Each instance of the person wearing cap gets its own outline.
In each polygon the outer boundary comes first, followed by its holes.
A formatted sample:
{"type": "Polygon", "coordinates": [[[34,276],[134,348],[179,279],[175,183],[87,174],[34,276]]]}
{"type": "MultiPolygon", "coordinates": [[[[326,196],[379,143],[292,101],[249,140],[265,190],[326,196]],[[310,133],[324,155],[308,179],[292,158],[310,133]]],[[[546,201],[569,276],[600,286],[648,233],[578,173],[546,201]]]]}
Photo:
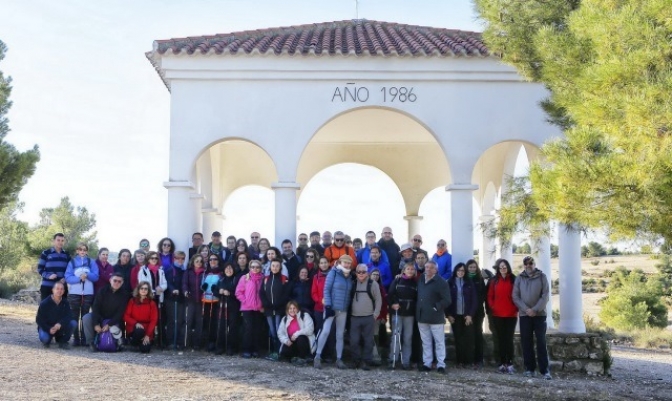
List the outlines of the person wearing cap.
{"type": "Polygon", "coordinates": [[[333,321],[336,327],[336,348],[337,356],[336,367],[340,369],[347,368],[342,359],[344,344],[344,334],[349,307],[352,299],[351,294],[354,283],[350,276],[353,259],[348,255],[342,255],[333,269],[328,272],[324,288],[323,300],[324,308],[324,321],[322,330],[319,334],[316,355],[314,361],[314,367],[318,369],[321,368],[321,355],[330,333],[333,321]]]}
{"type": "Polygon", "coordinates": [[[318,231],[314,231],[312,232],[311,232],[309,237],[310,243],[310,248],[314,249],[318,252],[320,256],[324,255],[324,248],[320,243],[320,234],[318,231]]]}
{"type": "Polygon", "coordinates": [[[352,260],[352,264],[355,265],[357,264],[357,259],[353,248],[345,244],[345,234],[341,231],[336,231],[334,234],[334,243],[325,249],[324,254],[332,265],[343,255],[348,255],[352,260]]]}
{"type": "Polygon", "coordinates": [[[412,246],[410,243],[403,243],[400,248],[400,252],[401,258],[399,264],[395,266],[391,266],[393,270],[392,271],[393,278],[397,276],[402,272],[404,267],[406,263],[410,263],[414,262],[414,254],[412,246]]]}
{"type": "MultiPolygon", "coordinates": [[[[123,318],[129,298],[129,294],[122,289],[124,279],[122,273],[113,273],[108,285],[102,288],[96,295],[90,313],[86,314],[82,319],[85,333],[85,339],[93,352],[98,351],[94,342],[95,337],[94,333],[101,333],[109,330],[112,332],[120,332],[119,325],[123,322],[123,318]]],[[[118,340],[121,342],[121,336],[118,340]]]]}
{"type": "Polygon", "coordinates": [[[423,363],[419,370],[426,372],[431,370],[433,358],[435,351],[437,362],[437,373],[445,374],[445,356],[446,358],[444,329],[445,323],[445,317],[444,312],[451,304],[450,288],[445,280],[437,274],[438,269],[435,262],[430,261],[425,264],[425,273],[419,278],[417,288],[416,319],[420,333],[422,344],[423,353],[422,357],[423,363]]]}
{"type": "Polygon", "coordinates": [[[549,284],[546,275],[540,270],[536,268],[534,259],[530,256],[523,258],[524,270],[515,280],[513,290],[513,301],[518,308],[519,312],[520,335],[525,369],[524,376],[529,377],[534,376],[537,364],[541,375],[547,380],[552,379],[549,369],[548,355],[546,345],[546,333],[547,325],[546,306],[549,300],[549,284]],[[535,337],[536,341],[537,357],[535,362],[534,345],[535,337]]]}
{"type": "MultiPolygon", "coordinates": [[[[208,245],[209,249],[211,253],[217,255],[221,261],[228,261],[231,257],[232,250],[228,249],[226,245],[221,241],[222,234],[218,231],[214,231],[211,237],[211,241],[208,245]]],[[[235,245],[235,239],[234,242],[235,245]]]]}
{"type": "Polygon", "coordinates": [[[400,259],[400,247],[395,241],[393,237],[392,229],[389,227],[384,227],[382,231],[381,238],[378,242],[378,246],[387,254],[389,260],[389,264],[391,267],[395,276],[396,276],[397,265],[399,267],[400,259]]]}

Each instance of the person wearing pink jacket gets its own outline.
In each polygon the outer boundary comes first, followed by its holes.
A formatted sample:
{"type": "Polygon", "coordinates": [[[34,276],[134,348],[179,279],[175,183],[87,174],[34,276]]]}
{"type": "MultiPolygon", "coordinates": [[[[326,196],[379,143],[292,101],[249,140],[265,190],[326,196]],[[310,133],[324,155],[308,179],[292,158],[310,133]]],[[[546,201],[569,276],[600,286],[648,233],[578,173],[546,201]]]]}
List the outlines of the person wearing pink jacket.
{"type": "Polygon", "coordinates": [[[235,291],[236,298],[242,303],[240,308],[243,318],[243,331],[242,358],[249,358],[258,356],[259,333],[264,322],[263,309],[262,302],[260,298],[260,290],[264,277],[261,262],[257,260],[252,260],[249,265],[250,272],[241,277],[235,291]]]}

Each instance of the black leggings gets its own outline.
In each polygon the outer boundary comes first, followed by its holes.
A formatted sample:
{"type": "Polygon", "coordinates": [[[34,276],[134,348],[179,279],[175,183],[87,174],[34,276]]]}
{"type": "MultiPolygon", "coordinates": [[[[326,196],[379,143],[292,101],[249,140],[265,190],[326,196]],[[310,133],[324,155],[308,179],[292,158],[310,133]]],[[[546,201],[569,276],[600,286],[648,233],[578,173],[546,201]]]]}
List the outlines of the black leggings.
{"type": "Polygon", "coordinates": [[[473,321],[471,325],[467,326],[465,320],[465,315],[456,315],[454,323],[451,324],[455,343],[456,355],[456,363],[458,364],[471,365],[474,360],[474,355],[475,351],[474,346],[474,328],[473,321]]]}
{"type": "Polygon", "coordinates": [[[287,358],[298,357],[304,359],[311,355],[311,348],[309,342],[308,337],[304,335],[300,335],[296,340],[291,346],[287,346],[286,344],[282,344],[280,348],[280,356],[287,358]]]}
{"type": "Polygon", "coordinates": [[[254,354],[258,353],[261,334],[262,327],[264,326],[264,317],[262,313],[257,311],[242,311],[244,331],[242,349],[244,353],[249,353],[254,354]]]}
{"type": "Polygon", "coordinates": [[[140,352],[145,353],[149,353],[151,349],[151,342],[148,344],[143,344],[143,338],[145,337],[146,333],[144,328],[138,328],[136,327],[133,331],[131,337],[131,344],[139,347],[140,352]]]}
{"type": "Polygon", "coordinates": [[[511,318],[503,317],[493,317],[493,321],[495,326],[495,331],[496,335],[493,335],[498,346],[500,358],[500,363],[504,365],[511,365],[514,354],[514,349],[513,342],[515,329],[517,321],[516,317],[511,318]]]}

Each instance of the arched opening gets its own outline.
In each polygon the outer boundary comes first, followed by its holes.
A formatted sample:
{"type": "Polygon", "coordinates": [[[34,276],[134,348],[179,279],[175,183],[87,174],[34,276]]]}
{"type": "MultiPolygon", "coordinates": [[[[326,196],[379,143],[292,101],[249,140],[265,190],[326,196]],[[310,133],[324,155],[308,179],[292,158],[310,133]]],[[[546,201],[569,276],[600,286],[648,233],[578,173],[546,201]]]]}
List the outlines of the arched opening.
{"type": "Polygon", "coordinates": [[[227,198],[222,207],[222,218],[225,229],[224,236],[233,235],[237,238],[244,238],[249,244],[250,238],[250,232],[255,231],[260,233],[262,237],[267,237],[272,243],[275,230],[274,207],[274,194],[272,190],[266,187],[255,185],[247,185],[234,190],[227,198]]]}

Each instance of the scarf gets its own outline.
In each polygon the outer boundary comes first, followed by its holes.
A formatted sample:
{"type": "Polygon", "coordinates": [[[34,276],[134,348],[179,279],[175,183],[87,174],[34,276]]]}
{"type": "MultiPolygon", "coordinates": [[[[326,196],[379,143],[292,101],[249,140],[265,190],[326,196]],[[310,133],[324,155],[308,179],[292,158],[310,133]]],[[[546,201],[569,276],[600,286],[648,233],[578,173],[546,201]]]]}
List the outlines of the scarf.
{"type": "Polygon", "coordinates": [[[474,279],[477,277],[477,273],[473,272],[474,273],[470,272],[469,271],[468,276],[469,278],[473,280],[474,279]]]}
{"type": "Polygon", "coordinates": [[[437,248],[436,255],[440,257],[447,252],[445,251],[447,250],[443,249],[439,248],[438,250],[437,248]]]}

